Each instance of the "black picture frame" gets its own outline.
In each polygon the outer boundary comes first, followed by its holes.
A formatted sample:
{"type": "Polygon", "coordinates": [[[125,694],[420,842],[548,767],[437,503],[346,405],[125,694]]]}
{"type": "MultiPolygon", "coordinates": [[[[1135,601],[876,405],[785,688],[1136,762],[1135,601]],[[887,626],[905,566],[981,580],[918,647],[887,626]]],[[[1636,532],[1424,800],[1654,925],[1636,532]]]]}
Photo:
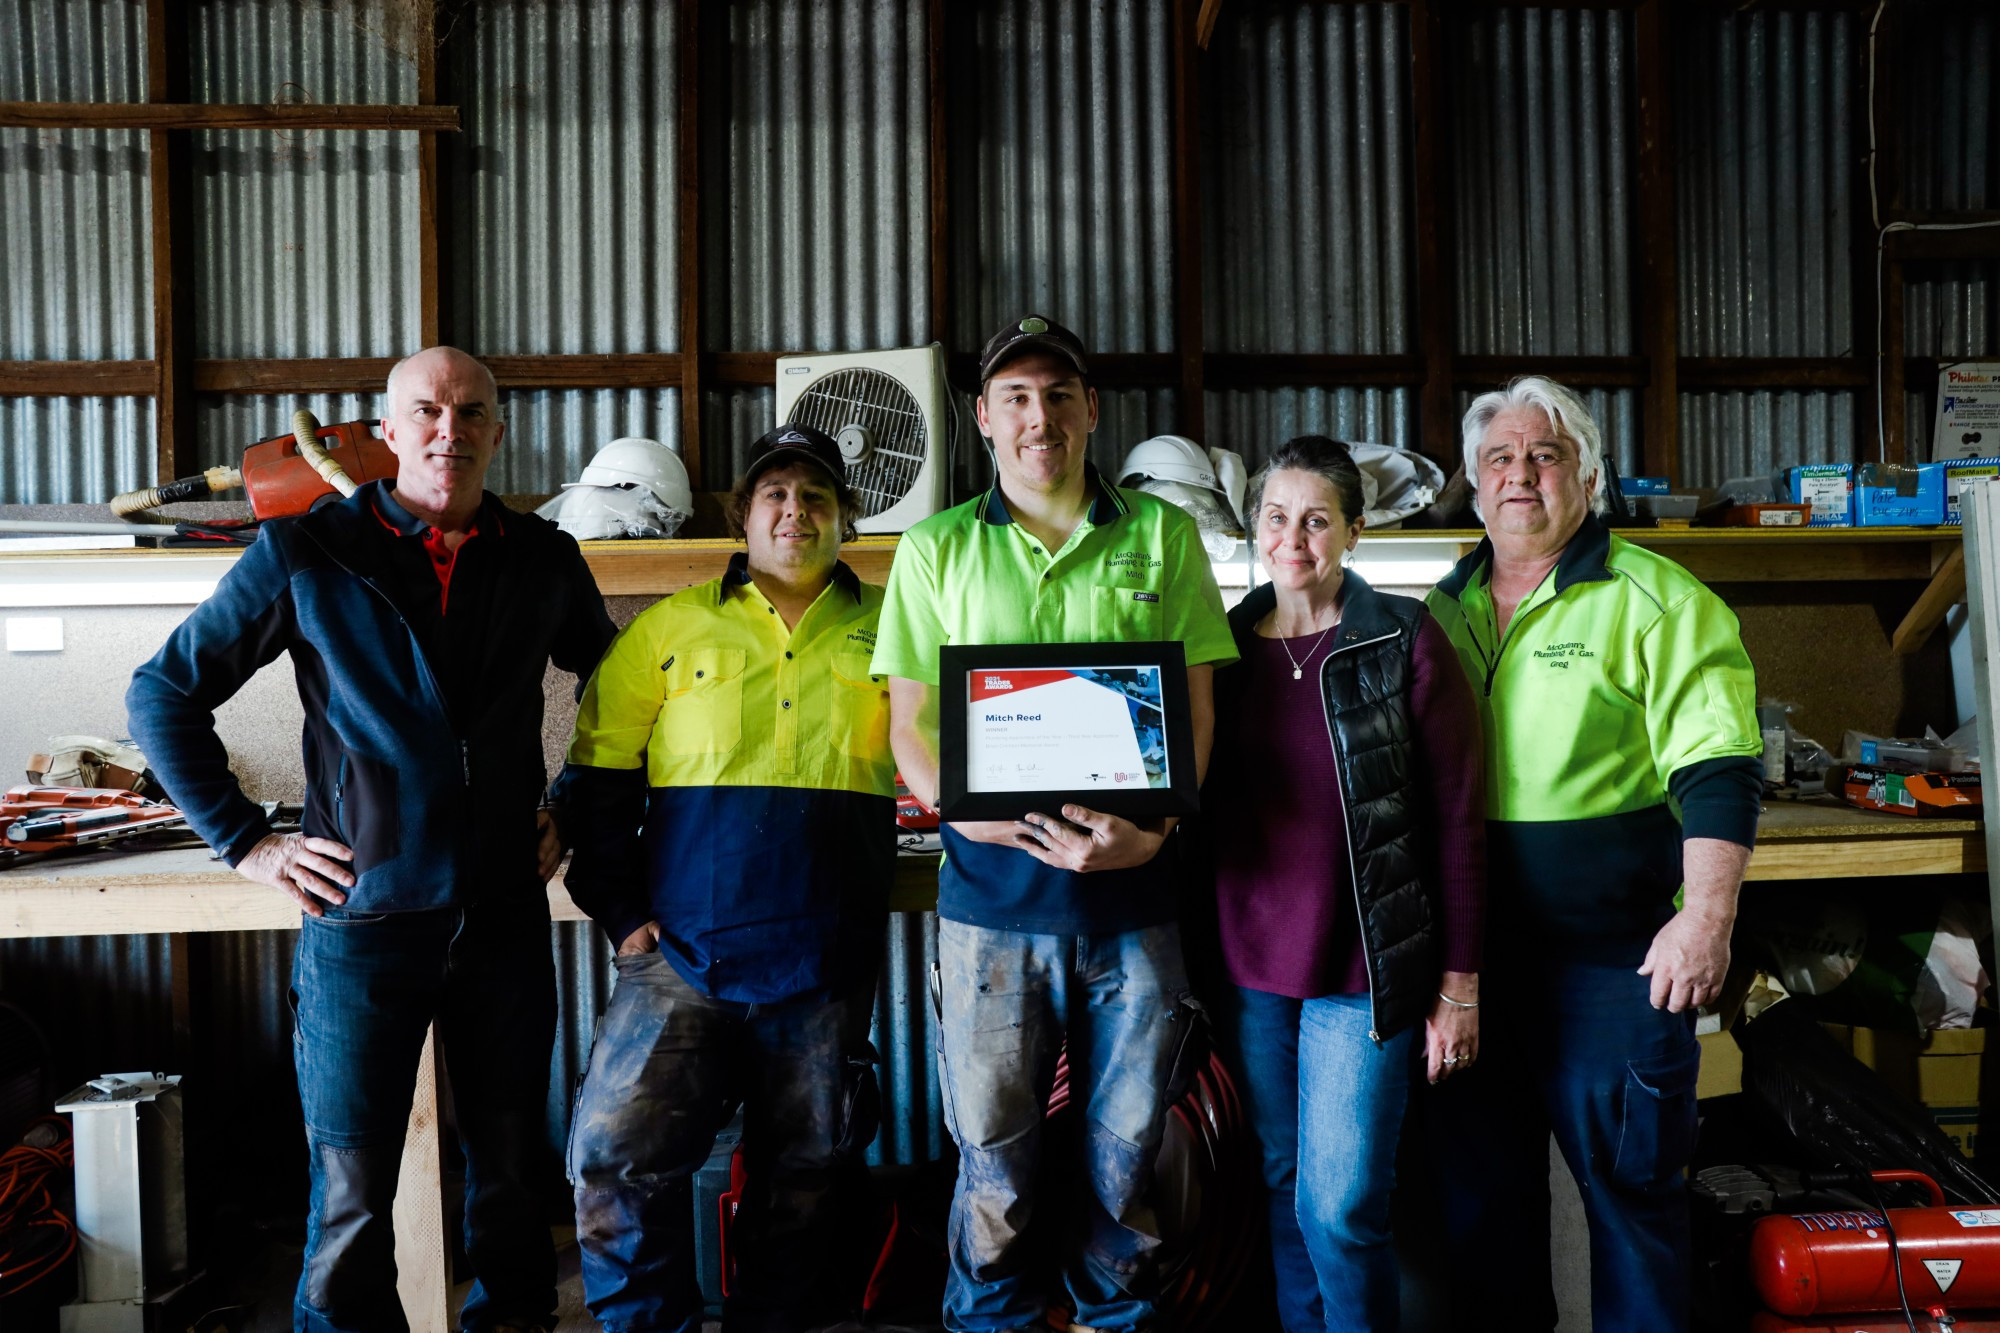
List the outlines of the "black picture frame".
{"type": "Polygon", "coordinates": [[[1178,641],[1120,643],[947,645],[939,651],[940,816],[947,821],[1008,820],[1034,811],[1059,818],[1062,805],[1073,804],[1137,822],[1199,813],[1199,784],[1196,776],[1184,646],[1178,641]],[[1048,789],[1035,791],[981,791],[968,781],[969,724],[972,719],[971,674],[1015,670],[1112,669],[1135,667],[1157,669],[1168,785],[1048,789]]]}

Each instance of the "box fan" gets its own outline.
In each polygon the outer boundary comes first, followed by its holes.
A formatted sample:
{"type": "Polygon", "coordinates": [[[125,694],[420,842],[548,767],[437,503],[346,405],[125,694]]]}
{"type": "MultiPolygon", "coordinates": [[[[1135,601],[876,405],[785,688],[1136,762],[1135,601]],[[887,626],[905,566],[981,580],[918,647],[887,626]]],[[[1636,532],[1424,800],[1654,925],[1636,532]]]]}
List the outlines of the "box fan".
{"type": "Polygon", "coordinates": [[[776,362],[776,422],[811,425],[837,441],[847,465],[850,485],[861,501],[863,515],[855,525],[860,533],[899,533],[946,507],[949,468],[949,436],[957,426],[945,378],[943,349],[936,343],[919,348],[783,357],[776,362]]]}

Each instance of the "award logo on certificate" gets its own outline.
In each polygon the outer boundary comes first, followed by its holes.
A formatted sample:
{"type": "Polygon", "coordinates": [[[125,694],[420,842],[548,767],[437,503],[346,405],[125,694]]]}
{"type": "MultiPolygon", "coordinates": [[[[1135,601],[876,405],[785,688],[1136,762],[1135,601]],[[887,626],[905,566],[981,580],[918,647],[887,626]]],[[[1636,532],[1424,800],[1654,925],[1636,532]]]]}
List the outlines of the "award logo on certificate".
{"type": "Polygon", "coordinates": [[[1123,644],[952,645],[940,649],[940,814],[947,820],[1013,819],[1034,810],[1055,816],[1065,802],[1134,820],[1195,813],[1198,807],[1183,647],[1178,641],[1123,644]]]}

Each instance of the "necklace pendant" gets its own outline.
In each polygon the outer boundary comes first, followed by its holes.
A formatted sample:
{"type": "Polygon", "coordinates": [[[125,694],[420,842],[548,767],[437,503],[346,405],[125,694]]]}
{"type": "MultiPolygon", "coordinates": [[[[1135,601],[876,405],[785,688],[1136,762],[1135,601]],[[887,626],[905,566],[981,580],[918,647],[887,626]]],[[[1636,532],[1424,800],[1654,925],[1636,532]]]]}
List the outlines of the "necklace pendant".
{"type": "Polygon", "coordinates": [[[1293,679],[1297,680],[1302,679],[1303,673],[1302,667],[1294,666],[1292,673],[1293,679]]]}

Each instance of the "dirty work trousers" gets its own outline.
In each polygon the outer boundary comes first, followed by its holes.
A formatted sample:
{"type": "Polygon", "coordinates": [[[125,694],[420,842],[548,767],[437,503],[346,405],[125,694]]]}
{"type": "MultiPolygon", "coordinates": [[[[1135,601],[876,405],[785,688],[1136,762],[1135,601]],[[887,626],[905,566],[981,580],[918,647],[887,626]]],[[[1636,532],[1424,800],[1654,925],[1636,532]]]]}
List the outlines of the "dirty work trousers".
{"type": "Polygon", "coordinates": [[[553,1325],[556,1305],[554,1250],[537,1189],[556,1166],[546,1135],[547,1092],[556,1010],[548,904],[538,882],[531,889],[460,907],[368,915],[328,906],[323,917],[304,917],[292,981],[295,1059],[311,1158],[307,1245],[293,1313],[296,1333],[400,1333],[408,1327],[397,1293],[391,1213],[426,1028],[435,1021],[466,1165],[465,1242],[475,1280],[461,1313],[461,1328],[478,1333],[500,1326],[553,1325]]]}
{"type": "Polygon", "coordinates": [[[951,1333],[995,1333],[1040,1324],[1046,1292],[1029,1270],[1026,1236],[1032,1223],[1063,1247],[1062,1272],[1079,1323],[1110,1333],[1147,1328],[1154,1322],[1152,1259],[1160,1238],[1149,1194],[1163,1128],[1169,1075],[1192,1026],[1178,925],[1091,936],[1029,934],[943,920],[939,922],[938,985],[944,1113],[962,1155],[949,1222],[950,1265],[943,1320],[951,1333]],[[1064,1039],[1068,1039],[1069,1103],[1083,1114],[1082,1159],[1062,1175],[1074,1183],[1064,1198],[1036,1198],[1045,1116],[1064,1039]]]}
{"type": "Polygon", "coordinates": [[[873,987],[859,988],[853,1001],[806,998],[756,1005],[712,999],[688,983],[658,950],[614,959],[618,975],[573,1118],[567,1165],[575,1194],[586,1303],[607,1333],[701,1333],[703,1300],[695,1268],[692,1181],[739,1102],[744,1107],[745,1194],[731,1236],[735,1275],[724,1310],[729,1333],[799,1333],[822,1283],[837,1166],[865,1148],[874,1126],[855,1123],[856,1072],[873,1076],[867,1064],[849,1066],[857,1021],[864,1042],[873,987]]]}

